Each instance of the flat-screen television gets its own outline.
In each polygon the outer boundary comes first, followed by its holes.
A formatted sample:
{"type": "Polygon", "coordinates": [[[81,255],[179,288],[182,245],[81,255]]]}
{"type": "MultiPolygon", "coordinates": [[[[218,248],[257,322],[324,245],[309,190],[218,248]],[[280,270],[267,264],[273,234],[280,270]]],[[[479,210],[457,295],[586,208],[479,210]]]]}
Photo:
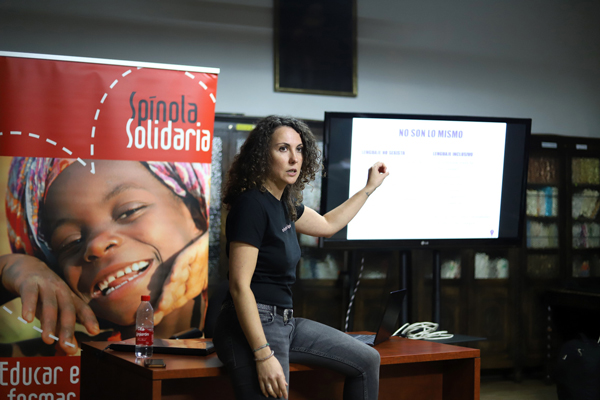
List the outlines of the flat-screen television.
{"type": "Polygon", "coordinates": [[[331,237],[321,239],[320,246],[328,248],[431,248],[453,246],[501,245],[506,246],[520,245],[522,241],[528,159],[528,145],[532,119],[456,116],[326,112],[324,122],[324,174],[322,186],[321,213],[325,213],[337,207],[365,186],[369,167],[379,160],[386,164],[389,174],[383,183],[369,198],[356,217],[343,229],[331,237]]]}

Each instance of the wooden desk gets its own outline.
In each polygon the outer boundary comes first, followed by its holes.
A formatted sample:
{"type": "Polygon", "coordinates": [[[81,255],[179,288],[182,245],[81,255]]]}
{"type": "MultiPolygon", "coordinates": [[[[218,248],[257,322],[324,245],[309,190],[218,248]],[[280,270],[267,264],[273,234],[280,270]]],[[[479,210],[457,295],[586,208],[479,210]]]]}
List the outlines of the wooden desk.
{"type": "MultiPolygon", "coordinates": [[[[167,366],[162,369],[149,369],[138,363],[132,353],[118,352],[110,350],[102,351],[110,343],[106,342],[82,342],[80,398],[84,400],[103,399],[167,399],[171,400],[198,399],[233,399],[233,393],[225,369],[215,354],[205,357],[155,354],[154,358],[163,358],[167,366]]],[[[380,390],[379,399],[409,400],[420,399],[435,400],[439,399],[450,400],[480,399],[480,350],[431,342],[394,337],[376,347],[381,355],[380,390]]],[[[343,376],[328,370],[295,364],[290,364],[290,400],[342,399],[343,376]]]]}

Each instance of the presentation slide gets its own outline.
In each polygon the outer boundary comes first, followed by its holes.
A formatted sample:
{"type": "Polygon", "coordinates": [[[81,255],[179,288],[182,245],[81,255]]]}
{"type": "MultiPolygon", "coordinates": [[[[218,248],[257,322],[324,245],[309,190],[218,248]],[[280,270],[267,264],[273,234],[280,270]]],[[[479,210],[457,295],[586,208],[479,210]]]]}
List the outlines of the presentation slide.
{"type": "Polygon", "coordinates": [[[368,169],[377,161],[385,162],[390,174],[348,226],[347,240],[441,239],[481,239],[498,238],[506,131],[506,123],[488,122],[354,118],[352,125],[352,138],[349,197],[362,189],[366,183],[368,169]]]}

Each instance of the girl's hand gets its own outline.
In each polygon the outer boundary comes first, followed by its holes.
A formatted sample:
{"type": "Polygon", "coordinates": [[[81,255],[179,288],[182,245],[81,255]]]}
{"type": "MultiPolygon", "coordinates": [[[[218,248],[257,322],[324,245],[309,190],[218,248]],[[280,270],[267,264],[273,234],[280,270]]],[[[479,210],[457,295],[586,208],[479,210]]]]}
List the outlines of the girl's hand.
{"type": "Polygon", "coordinates": [[[166,280],[154,315],[154,321],[155,325],[159,324],[163,317],[174,310],[183,306],[190,300],[198,296],[208,285],[208,232],[205,232],[183,250],[180,253],[175,260],[169,276],[166,280]]]}
{"type": "Polygon", "coordinates": [[[11,254],[0,257],[1,285],[9,293],[21,297],[22,307],[22,318],[29,323],[33,322],[35,316],[40,320],[43,340],[46,344],[52,344],[57,337],[61,348],[68,354],[75,354],[79,348],[74,335],[75,325],[77,318],[90,334],[95,335],[100,332],[98,322],[92,310],[82,299],[77,296],[63,280],[44,263],[35,257],[22,254],[11,254]]]}
{"type": "Polygon", "coordinates": [[[273,356],[264,361],[256,361],[259,382],[262,393],[267,397],[280,398],[288,399],[287,384],[285,379],[285,375],[281,366],[281,365],[275,356],[273,356]]]}

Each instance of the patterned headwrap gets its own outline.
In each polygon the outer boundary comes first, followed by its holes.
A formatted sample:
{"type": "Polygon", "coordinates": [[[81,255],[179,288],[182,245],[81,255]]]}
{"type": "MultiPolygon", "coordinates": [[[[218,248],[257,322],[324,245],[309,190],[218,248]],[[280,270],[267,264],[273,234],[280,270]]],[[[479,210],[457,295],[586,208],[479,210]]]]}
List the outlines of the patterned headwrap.
{"type": "MultiPolygon", "coordinates": [[[[9,173],[6,201],[6,210],[8,225],[8,234],[11,248],[14,253],[22,253],[34,256],[53,266],[55,260],[50,247],[40,231],[40,218],[39,211],[45,200],[49,187],[59,174],[77,160],[73,159],[55,158],[15,157],[12,161],[9,173]]],[[[183,198],[190,197],[198,201],[198,208],[202,218],[208,223],[210,164],[169,162],[140,162],[156,177],[177,195],[183,198]]]]}

